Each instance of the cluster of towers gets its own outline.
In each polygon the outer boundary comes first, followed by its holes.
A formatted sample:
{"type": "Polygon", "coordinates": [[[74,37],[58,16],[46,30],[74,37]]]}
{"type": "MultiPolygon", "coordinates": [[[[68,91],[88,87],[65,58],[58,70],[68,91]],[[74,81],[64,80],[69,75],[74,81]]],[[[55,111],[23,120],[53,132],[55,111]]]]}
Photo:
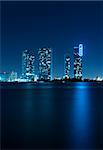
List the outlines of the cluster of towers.
{"type": "MultiPolygon", "coordinates": [[[[51,48],[47,48],[43,47],[45,48],[41,48],[38,50],[39,62],[39,80],[51,80],[51,48]]],[[[22,55],[22,78],[24,79],[33,80],[35,77],[35,70],[34,63],[35,59],[34,55],[29,52],[31,51],[25,50],[22,55]]]]}
{"type": "MultiPolygon", "coordinates": [[[[49,48],[43,47],[45,48],[39,48],[38,53],[38,58],[39,56],[38,60],[39,60],[38,66],[39,70],[39,74],[38,76],[39,80],[51,80],[52,74],[52,67],[51,69],[52,61],[52,50],[53,49],[49,48]]],[[[35,59],[34,54],[30,53],[30,51],[26,50],[24,52],[23,50],[22,59],[22,78],[25,79],[33,80],[35,77],[35,67],[34,63],[35,59]]],[[[83,48],[83,44],[79,44],[79,46],[78,47],[74,47],[74,78],[77,79],[82,79],[82,64],[83,48]]],[[[66,55],[64,64],[65,64],[64,70],[64,74],[66,78],[70,78],[71,61],[71,60],[69,55],[66,55]]]]}

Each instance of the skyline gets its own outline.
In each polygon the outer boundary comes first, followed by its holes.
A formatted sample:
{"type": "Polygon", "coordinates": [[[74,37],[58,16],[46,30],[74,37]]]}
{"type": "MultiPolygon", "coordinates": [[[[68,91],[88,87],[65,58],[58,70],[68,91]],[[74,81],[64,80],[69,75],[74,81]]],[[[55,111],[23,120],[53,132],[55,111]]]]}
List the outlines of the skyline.
{"type": "MultiPolygon", "coordinates": [[[[43,47],[51,47],[53,51],[53,76],[63,76],[64,72],[64,55],[70,53],[71,61],[73,62],[73,48],[79,44],[77,43],[83,43],[84,47],[83,66],[83,78],[88,77],[88,78],[98,76],[103,76],[103,42],[102,44],[103,30],[103,2],[69,2],[71,1],[65,2],[49,2],[1,2],[1,32],[2,37],[1,54],[1,67],[0,71],[11,71],[13,70],[21,74],[21,69],[20,65],[22,60],[21,55],[23,50],[27,49],[35,52],[36,60],[36,67],[37,68],[37,56],[38,48],[43,47]]],[[[74,67],[72,63],[71,70],[74,67]]],[[[71,71],[71,77],[74,72],[71,71]]],[[[36,73],[39,70],[36,69],[36,73]]]]}
{"type": "Polygon", "coordinates": [[[24,50],[22,53],[22,64],[21,62],[22,69],[22,73],[17,77],[18,72],[15,72],[14,70],[7,72],[0,72],[1,75],[0,80],[4,80],[4,78],[7,78],[6,81],[8,80],[9,81],[16,81],[18,80],[16,79],[21,79],[17,81],[24,81],[25,82],[26,80],[30,82],[31,81],[51,81],[57,79],[72,80],[72,79],[76,81],[80,80],[82,81],[86,79],[89,81],[89,80],[93,80],[102,81],[103,77],[101,79],[101,76],[97,76],[93,78],[85,78],[81,75],[83,75],[83,58],[84,48],[83,44],[80,43],[78,46],[74,46],[74,52],[73,50],[74,59],[72,63],[69,54],[66,54],[64,60],[64,73],[62,77],[56,76],[53,77],[53,69],[52,67],[53,63],[52,55],[53,57],[52,50],[50,47],[43,47],[38,49],[38,69],[39,67],[38,73],[36,72],[35,61],[35,56],[33,52],[29,50],[24,50]],[[73,62],[73,70],[71,70],[71,65],[73,62]],[[70,72],[73,71],[73,75],[71,76],[70,72]],[[4,76],[6,77],[3,77],[4,76]]]}

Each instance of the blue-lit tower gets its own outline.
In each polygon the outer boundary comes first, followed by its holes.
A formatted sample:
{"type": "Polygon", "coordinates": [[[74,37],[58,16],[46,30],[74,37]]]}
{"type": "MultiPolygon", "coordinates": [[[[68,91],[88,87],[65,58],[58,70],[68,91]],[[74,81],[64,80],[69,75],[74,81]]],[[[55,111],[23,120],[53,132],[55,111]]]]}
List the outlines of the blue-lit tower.
{"type": "Polygon", "coordinates": [[[64,69],[64,74],[65,78],[70,78],[70,56],[68,55],[65,56],[64,69]]]}
{"type": "Polygon", "coordinates": [[[79,46],[78,47],[74,47],[74,78],[77,79],[82,79],[82,64],[83,50],[83,44],[79,44],[79,46]]]}
{"type": "Polygon", "coordinates": [[[31,54],[31,52],[27,50],[25,50],[24,52],[23,50],[22,59],[22,78],[27,79],[28,79],[32,80],[34,77],[34,60],[35,58],[33,54],[31,54]]]}
{"type": "Polygon", "coordinates": [[[39,56],[39,79],[42,80],[51,80],[51,48],[47,48],[43,47],[44,48],[39,48],[38,54],[39,56]]]}

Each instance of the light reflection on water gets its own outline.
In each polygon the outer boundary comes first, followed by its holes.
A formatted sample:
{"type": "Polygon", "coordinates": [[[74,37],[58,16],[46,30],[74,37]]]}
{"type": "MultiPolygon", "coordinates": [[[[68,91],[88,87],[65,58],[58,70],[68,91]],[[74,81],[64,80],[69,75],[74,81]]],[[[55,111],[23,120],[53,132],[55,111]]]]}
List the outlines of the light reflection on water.
{"type": "Polygon", "coordinates": [[[74,97],[73,110],[72,117],[73,133],[73,139],[75,147],[77,147],[78,148],[83,146],[84,145],[88,145],[88,147],[90,143],[91,131],[91,127],[90,129],[91,125],[90,126],[91,122],[91,113],[89,112],[90,110],[90,103],[89,90],[86,84],[82,83],[77,83],[75,84],[74,97]]]}
{"type": "Polygon", "coordinates": [[[28,84],[3,85],[2,94],[2,119],[3,133],[2,131],[3,147],[6,148],[18,148],[30,149],[30,148],[34,149],[38,148],[43,149],[49,148],[53,149],[57,148],[64,149],[85,149],[96,148],[98,149],[102,147],[103,132],[100,133],[100,129],[103,131],[103,121],[102,117],[103,111],[102,106],[103,102],[102,97],[103,95],[101,86],[97,84],[97,88],[95,88],[94,84],[88,83],[81,83],[59,84],[37,84],[26,83],[28,84]],[[99,94],[99,99],[97,98],[99,94]]]}

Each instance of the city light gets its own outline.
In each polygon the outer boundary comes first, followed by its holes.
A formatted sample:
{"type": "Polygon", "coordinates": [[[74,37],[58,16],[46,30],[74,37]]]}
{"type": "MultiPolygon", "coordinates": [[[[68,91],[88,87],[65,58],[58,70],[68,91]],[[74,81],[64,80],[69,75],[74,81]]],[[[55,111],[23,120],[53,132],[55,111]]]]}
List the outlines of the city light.
{"type": "Polygon", "coordinates": [[[83,44],[79,44],[79,56],[82,57],[83,55],[83,44]]]}
{"type": "Polygon", "coordinates": [[[79,47],[74,47],[74,78],[77,79],[82,79],[82,63],[83,49],[83,45],[81,44],[79,44],[79,47]]]}
{"type": "Polygon", "coordinates": [[[0,81],[3,82],[37,82],[52,81],[52,80],[56,81],[60,81],[64,83],[66,81],[82,81],[87,82],[92,81],[96,81],[98,82],[103,81],[103,78],[102,78],[98,76],[97,77],[93,79],[87,78],[86,79],[82,78],[82,70],[83,64],[82,66],[83,52],[83,44],[79,44],[79,46],[75,46],[74,49],[73,54],[74,52],[74,79],[70,78],[71,64],[72,64],[70,56],[66,54],[65,56],[64,63],[64,74],[62,78],[60,77],[54,77],[54,79],[50,78],[52,77],[52,71],[51,73],[52,67],[51,69],[52,64],[52,60],[53,61],[51,57],[52,51],[52,49],[50,48],[45,47],[41,48],[38,49],[38,55],[39,61],[38,66],[39,72],[37,76],[35,70],[36,67],[35,62],[35,58],[34,53],[30,53],[32,52],[28,50],[24,50],[22,54],[22,73],[21,77],[17,77],[17,72],[13,71],[8,73],[6,72],[0,73],[0,81]]]}
{"type": "Polygon", "coordinates": [[[70,78],[70,57],[67,55],[65,58],[65,65],[64,72],[65,78],[70,78]]]}
{"type": "Polygon", "coordinates": [[[42,80],[51,80],[51,48],[40,48],[38,52],[39,58],[39,79],[42,80]]]}

